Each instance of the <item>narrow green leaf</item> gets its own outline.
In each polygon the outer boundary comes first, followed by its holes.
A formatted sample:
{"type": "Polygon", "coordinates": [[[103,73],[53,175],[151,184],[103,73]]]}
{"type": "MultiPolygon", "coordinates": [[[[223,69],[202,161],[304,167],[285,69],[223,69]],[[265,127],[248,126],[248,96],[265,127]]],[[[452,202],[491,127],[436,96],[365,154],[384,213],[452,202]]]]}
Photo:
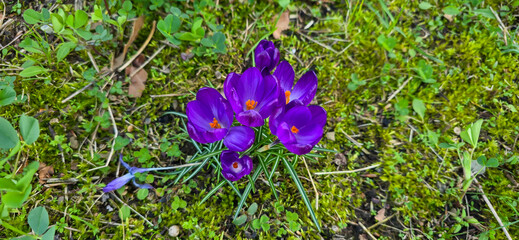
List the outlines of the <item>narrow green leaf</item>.
{"type": "Polygon", "coordinates": [[[40,131],[39,124],[38,120],[32,117],[28,116],[24,114],[20,118],[19,127],[20,125],[20,132],[25,142],[30,145],[31,144],[35,142],[38,138],[40,134],[40,131]]]}
{"type": "Polygon", "coordinates": [[[294,169],[292,165],[290,164],[286,158],[282,158],[282,160],[289,173],[296,185],[300,193],[314,223],[319,231],[321,231],[321,230],[318,219],[317,218],[311,205],[311,203],[302,184],[299,179],[297,173],[294,169]]]}
{"type": "Polygon", "coordinates": [[[61,31],[64,27],[64,22],[63,18],[59,15],[55,13],[51,14],[51,20],[54,32],[57,33],[61,32],[61,31]]]}
{"type": "Polygon", "coordinates": [[[416,98],[414,99],[413,100],[412,105],[415,112],[419,115],[422,120],[424,120],[425,113],[426,109],[424,102],[421,100],[416,98]]]}
{"type": "Polygon", "coordinates": [[[471,138],[475,149],[477,146],[478,142],[481,129],[481,128],[483,121],[482,119],[481,119],[472,124],[471,129],[471,138]]]}
{"type": "Polygon", "coordinates": [[[34,232],[38,235],[42,235],[47,229],[49,225],[49,216],[47,211],[44,207],[40,206],[39,206],[30,211],[29,215],[28,216],[28,221],[29,225],[34,232]]]}
{"type": "Polygon", "coordinates": [[[38,66],[31,66],[27,68],[20,72],[20,76],[25,77],[32,77],[39,74],[47,72],[48,70],[42,67],[38,66]]]}
{"type": "Polygon", "coordinates": [[[244,204],[253,186],[252,186],[255,182],[264,169],[260,167],[256,167],[252,176],[252,181],[249,181],[249,182],[243,192],[237,207],[233,218],[236,219],[240,213],[240,211],[244,204]]]}
{"type": "Polygon", "coordinates": [[[222,181],[209,192],[206,195],[199,203],[199,205],[203,204],[208,199],[221,188],[222,188],[224,184],[225,185],[226,182],[224,181],[222,181]]]}
{"type": "Polygon", "coordinates": [[[282,7],[280,8],[285,8],[290,4],[290,0],[278,0],[278,4],[282,7]]]}
{"type": "Polygon", "coordinates": [[[450,15],[454,15],[452,16],[459,14],[460,12],[458,8],[454,6],[448,6],[442,9],[444,10],[442,10],[445,14],[450,15]]]}
{"type": "Polygon", "coordinates": [[[0,118],[0,148],[3,149],[9,149],[15,147],[18,143],[19,142],[18,135],[16,131],[9,121],[1,117],[0,118]]]}

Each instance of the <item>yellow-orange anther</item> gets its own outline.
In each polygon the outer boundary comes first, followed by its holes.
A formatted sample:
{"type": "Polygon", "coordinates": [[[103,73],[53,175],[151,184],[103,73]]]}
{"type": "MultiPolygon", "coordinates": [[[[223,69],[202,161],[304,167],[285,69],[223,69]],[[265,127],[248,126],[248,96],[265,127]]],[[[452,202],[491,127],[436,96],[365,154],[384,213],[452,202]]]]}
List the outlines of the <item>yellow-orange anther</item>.
{"type": "Polygon", "coordinates": [[[296,134],[299,132],[299,129],[294,126],[291,128],[291,131],[296,134]]]}
{"type": "Polygon", "coordinates": [[[257,102],[253,100],[247,100],[246,105],[246,110],[251,110],[255,109],[256,105],[257,107],[257,102]]]}
{"type": "Polygon", "coordinates": [[[233,168],[238,168],[238,166],[239,166],[237,162],[233,162],[233,165],[232,163],[233,168]]]}
{"type": "Polygon", "coordinates": [[[285,91],[286,104],[288,104],[290,100],[290,98],[291,92],[287,90],[288,91],[285,91]]]}
{"type": "Polygon", "coordinates": [[[209,123],[210,127],[214,129],[218,129],[222,127],[221,126],[218,121],[214,118],[213,117],[213,122],[209,123]]]}

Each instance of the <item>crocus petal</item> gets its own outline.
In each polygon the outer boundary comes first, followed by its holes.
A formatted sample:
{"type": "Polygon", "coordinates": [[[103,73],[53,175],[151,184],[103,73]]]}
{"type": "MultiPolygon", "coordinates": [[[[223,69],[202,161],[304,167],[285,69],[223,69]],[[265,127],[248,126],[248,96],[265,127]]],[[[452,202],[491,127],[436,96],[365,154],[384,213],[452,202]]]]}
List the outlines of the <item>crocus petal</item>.
{"type": "Polygon", "coordinates": [[[270,116],[277,106],[278,99],[277,99],[279,88],[276,79],[272,75],[268,75],[263,78],[262,86],[260,87],[261,91],[257,91],[257,94],[254,96],[260,101],[256,108],[264,119],[270,116]]]}
{"type": "Polygon", "coordinates": [[[282,119],[283,119],[284,114],[289,110],[295,107],[299,106],[303,106],[303,103],[297,99],[295,99],[288,104],[282,107],[275,109],[269,119],[269,127],[271,131],[272,134],[275,135],[277,134],[277,127],[282,119]]]}
{"type": "Polygon", "coordinates": [[[303,127],[308,124],[312,117],[310,110],[305,106],[297,106],[287,111],[285,115],[284,114],[283,119],[282,121],[287,123],[291,126],[290,127],[294,126],[299,129],[303,127]]]}
{"type": "Polygon", "coordinates": [[[237,114],[236,117],[237,121],[246,126],[251,127],[258,127],[263,125],[264,123],[263,118],[259,112],[255,110],[247,110],[249,111],[244,111],[237,114]]]}
{"type": "Polygon", "coordinates": [[[309,144],[285,144],[284,146],[291,152],[296,154],[299,155],[303,155],[308,153],[313,149],[313,145],[309,144]]]}
{"type": "Polygon", "coordinates": [[[225,96],[229,101],[229,97],[231,94],[230,90],[232,89],[232,85],[235,82],[239,81],[241,77],[241,75],[233,72],[229,74],[228,74],[224,82],[224,88],[223,86],[225,96]]]}
{"type": "Polygon", "coordinates": [[[255,60],[256,66],[261,72],[264,72],[262,71],[270,66],[271,58],[266,51],[263,51],[255,56],[255,60]]]}
{"type": "Polygon", "coordinates": [[[282,61],[276,68],[273,75],[277,78],[281,90],[282,90],[281,94],[283,94],[287,91],[291,91],[293,86],[295,75],[295,73],[291,65],[286,61],[282,61]]]}
{"type": "Polygon", "coordinates": [[[276,134],[275,134],[283,144],[292,143],[296,142],[297,139],[291,131],[291,126],[286,123],[287,122],[283,122],[278,125],[276,134]]]}
{"type": "Polygon", "coordinates": [[[204,87],[200,89],[197,93],[196,97],[196,101],[202,104],[205,109],[202,111],[208,112],[211,118],[208,123],[212,121],[215,117],[220,123],[223,128],[228,128],[232,123],[232,112],[231,107],[227,100],[225,100],[221,94],[217,90],[213,88],[204,87]]]}
{"type": "Polygon", "coordinates": [[[120,154],[119,159],[120,163],[127,169],[130,170],[130,167],[127,163],[123,161],[123,156],[124,155],[120,154]]]}
{"type": "Polygon", "coordinates": [[[106,185],[103,189],[104,193],[119,189],[120,188],[129,182],[130,180],[134,178],[134,175],[130,173],[128,173],[124,175],[115,179],[106,185]]]}
{"type": "Polygon", "coordinates": [[[313,99],[315,95],[317,90],[318,80],[316,74],[312,71],[308,71],[301,77],[294,87],[292,92],[291,95],[291,99],[297,99],[301,100],[304,104],[304,105],[308,105],[313,99]]]}
{"type": "Polygon", "coordinates": [[[153,185],[152,187],[151,185],[146,183],[142,184],[137,183],[135,180],[136,179],[132,179],[133,184],[137,187],[139,188],[148,189],[153,189],[153,185]]]}
{"type": "Polygon", "coordinates": [[[314,105],[312,106],[308,106],[309,111],[310,110],[312,117],[312,122],[320,126],[324,127],[324,126],[326,123],[327,117],[327,113],[325,109],[320,106],[316,106],[314,105]]]}
{"type": "Polygon", "coordinates": [[[254,130],[249,127],[243,126],[236,126],[230,128],[226,136],[223,141],[224,144],[229,150],[239,152],[244,151],[251,147],[254,141],[255,137],[254,130]]]}
{"type": "Polygon", "coordinates": [[[225,128],[215,129],[211,131],[206,131],[208,130],[198,128],[198,127],[193,125],[192,123],[188,121],[187,128],[190,137],[194,140],[200,143],[210,143],[218,141],[223,139],[227,133],[228,129],[225,128]]]}
{"type": "Polygon", "coordinates": [[[239,154],[232,151],[226,150],[221,153],[220,158],[222,169],[222,175],[230,181],[236,181],[240,179],[244,176],[250,174],[253,166],[252,160],[249,156],[245,155],[241,158],[239,158],[239,154]]]}

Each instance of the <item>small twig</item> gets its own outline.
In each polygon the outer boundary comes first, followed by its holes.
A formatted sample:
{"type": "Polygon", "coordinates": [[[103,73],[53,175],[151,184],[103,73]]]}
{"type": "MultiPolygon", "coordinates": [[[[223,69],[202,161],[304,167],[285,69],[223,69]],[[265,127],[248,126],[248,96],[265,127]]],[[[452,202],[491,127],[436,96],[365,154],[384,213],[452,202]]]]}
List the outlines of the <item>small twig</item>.
{"type": "Polygon", "coordinates": [[[22,32],[19,32],[14,39],[4,46],[0,48],[0,50],[2,50],[8,46],[9,46],[18,39],[22,36],[23,36],[22,32]]]}
{"type": "Polygon", "coordinates": [[[360,222],[357,223],[361,226],[361,227],[372,239],[377,240],[377,238],[373,236],[371,232],[360,222]]]}
{"type": "Polygon", "coordinates": [[[394,213],[394,214],[384,219],[383,220],[376,223],[368,227],[367,229],[370,230],[388,221],[392,218],[398,214],[399,213],[394,213]]]}
{"type": "Polygon", "coordinates": [[[369,151],[368,151],[363,147],[361,143],[360,143],[354,139],[341,129],[341,132],[345,135],[347,139],[359,148],[360,148],[360,149],[364,154],[368,155],[370,154],[369,151]]]}
{"type": "Polygon", "coordinates": [[[94,84],[94,82],[92,82],[88,84],[79,90],[78,90],[72,94],[68,97],[61,101],[61,103],[64,103],[75,97],[75,96],[84,91],[88,88],[94,84]]]}
{"type": "Polygon", "coordinates": [[[112,15],[108,4],[107,0],[104,0],[105,7],[108,12],[108,14],[110,17],[111,19],[111,15],[112,15]]]}
{"type": "Polygon", "coordinates": [[[130,74],[130,78],[137,74],[139,70],[140,71],[143,68],[163,50],[166,45],[162,45],[157,51],[153,53],[153,55],[146,60],[143,64],[136,69],[130,74]]]}
{"type": "Polygon", "coordinates": [[[492,204],[487,197],[482,188],[480,184],[476,178],[474,178],[474,182],[476,183],[478,189],[482,194],[482,196],[484,200],[488,206],[495,218],[499,224],[504,233],[508,240],[512,240],[512,239],[506,228],[501,220],[499,216],[495,210],[492,204]]]}
{"type": "Polygon", "coordinates": [[[115,145],[116,139],[118,136],[118,132],[117,127],[113,114],[112,110],[109,104],[108,105],[108,109],[110,117],[112,121],[114,133],[114,136],[111,148],[110,153],[106,162],[105,165],[87,170],[87,172],[88,172],[103,168],[108,166],[114,154],[115,145]]]}
{"type": "Polygon", "coordinates": [[[100,71],[95,60],[90,51],[87,51],[87,54],[94,67],[94,69],[97,70],[95,71],[99,73],[100,71]]]}
{"type": "Polygon", "coordinates": [[[317,175],[323,175],[340,174],[345,174],[359,172],[375,168],[380,166],[380,164],[376,164],[374,165],[358,169],[352,170],[339,171],[329,172],[319,172],[313,174],[317,175]]]}
{"type": "Polygon", "coordinates": [[[147,222],[150,226],[154,226],[154,224],[152,223],[142,215],[138,212],[123,201],[118,197],[117,196],[116,194],[112,193],[110,194],[115,198],[121,203],[129,207],[129,209],[140,217],[147,222]]]}
{"type": "Polygon", "coordinates": [[[170,93],[172,94],[155,95],[150,95],[151,98],[168,97],[171,97],[182,96],[185,94],[174,93],[170,93]]]}
{"type": "Polygon", "coordinates": [[[121,66],[118,69],[119,72],[123,71],[127,67],[139,56],[149,43],[151,40],[155,31],[156,21],[153,21],[151,31],[148,37],[141,47],[140,47],[136,53],[121,66]]]}
{"type": "Polygon", "coordinates": [[[329,50],[336,54],[339,54],[339,52],[329,46],[322,43],[316,40],[315,40],[299,31],[296,32],[298,33],[309,40],[329,50]]]}
{"type": "Polygon", "coordinates": [[[413,80],[413,77],[408,78],[396,91],[394,91],[386,101],[386,103],[388,102],[396,96],[407,84],[412,78],[413,80]]]}
{"type": "Polygon", "coordinates": [[[319,207],[319,194],[317,190],[316,186],[312,177],[308,166],[306,162],[305,157],[302,157],[303,159],[304,164],[306,168],[308,174],[314,190],[316,199],[315,206],[317,211],[319,207]]]}

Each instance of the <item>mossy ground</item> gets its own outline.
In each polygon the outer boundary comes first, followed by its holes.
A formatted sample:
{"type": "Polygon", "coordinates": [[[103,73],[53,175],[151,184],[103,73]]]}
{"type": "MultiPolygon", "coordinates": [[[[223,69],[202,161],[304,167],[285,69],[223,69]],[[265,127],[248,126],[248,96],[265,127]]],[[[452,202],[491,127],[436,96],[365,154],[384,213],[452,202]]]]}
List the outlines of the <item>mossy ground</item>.
{"type": "MultiPolygon", "coordinates": [[[[36,160],[54,167],[54,177],[79,180],[76,184],[46,187],[34,181],[34,191],[24,207],[11,213],[11,224],[29,233],[26,215],[35,206],[46,206],[61,239],[168,238],[168,227],[180,225],[180,238],[276,238],[281,228],[289,231],[282,238],[323,238],[370,239],[363,225],[378,239],[410,238],[415,239],[471,239],[475,237],[506,238],[474,183],[459,203],[463,175],[457,153],[438,147],[438,143],[460,140],[459,131],[479,119],[485,119],[476,155],[500,156],[501,166],[487,170],[477,179],[512,236],[519,236],[518,189],[519,173],[517,165],[504,161],[518,151],[519,121],[519,93],[517,45],[513,46],[518,13],[512,2],[490,1],[430,1],[430,8],[419,7],[420,2],[397,0],[382,5],[377,1],[327,2],[295,2],[290,5],[291,27],[280,40],[274,40],[284,58],[293,65],[297,76],[312,68],[318,75],[319,87],[315,102],[328,111],[327,136],[319,143],[338,152],[319,159],[306,159],[311,173],[355,169],[380,164],[371,170],[338,175],[312,175],[319,195],[318,202],[304,163],[300,161],[296,168],[314,206],[323,230],[317,231],[291,179],[281,166],[273,179],[278,186],[280,201],[276,202],[267,181],[261,176],[247,202],[260,204],[257,213],[244,225],[237,227],[231,221],[239,199],[227,185],[202,205],[200,200],[217,184],[213,170],[207,167],[189,184],[170,185],[175,176],[156,175],[153,185],[158,188],[141,201],[136,198],[137,189],[129,184],[116,195],[150,222],[152,226],[134,213],[125,223],[118,215],[122,202],[101,192],[101,188],[116,177],[117,164],[114,157],[109,168],[87,171],[106,162],[114,135],[109,118],[94,120],[108,111],[102,101],[108,102],[116,120],[120,136],[132,137],[132,142],[122,150],[124,155],[133,156],[143,148],[150,149],[150,159],[144,163],[134,161],[132,165],[149,166],[181,164],[193,151],[191,144],[181,140],[182,118],[162,114],[168,111],[182,112],[198,88],[211,84],[221,90],[226,74],[241,71],[253,64],[248,52],[272,27],[274,17],[282,10],[277,3],[267,1],[224,3],[206,10],[217,17],[227,38],[228,54],[183,60],[180,55],[189,51],[185,44],[177,48],[166,46],[145,68],[150,75],[142,98],[127,97],[128,77],[118,72],[111,78],[95,78],[96,85],[65,103],[61,101],[90,82],[84,74],[93,67],[85,50],[74,52],[61,62],[49,62],[42,56],[21,52],[16,40],[3,56],[2,68],[19,67],[30,58],[41,62],[51,70],[46,76],[27,79],[16,77],[15,90],[28,96],[27,101],[2,108],[0,115],[15,123],[22,113],[39,118],[42,134],[36,144],[21,155],[24,162],[36,160]],[[278,205],[298,214],[302,229],[295,233],[289,229],[286,211],[276,211],[278,205]],[[421,59],[432,68],[434,83],[422,81],[416,71],[421,59]],[[162,141],[177,144],[182,154],[178,157],[169,157],[158,148],[162,141]],[[477,9],[487,9],[492,7],[511,35],[503,36],[499,21],[477,13],[477,9]],[[249,223],[263,215],[269,216],[270,231],[254,230],[249,223]],[[413,111],[412,102],[416,97],[426,104],[424,121],[413,111]],[[396,39],[394,46],[385,49],[378,36],[396,39]],[[453,15],[446,15],[445,8],[451,4],[460,11],[453,15]],[[372,228],[378,221],[374,216],[384,211],[384,222],[372,228]],[[176,97],[150,97],[174,92],[176,97]],[[355,84],[353,74],[362,82],[355,84]],[[468,223],[471,217],[480,223],[468,223]],[[464,210],[469,217],[460,218],[464,210]]],[[[100,67],[109,66],[109,57],[120,50],[125,42],[117,37],[111,42],[97,47],[96,62],[100,67]]],[[[130,49],[132,55],[144,41],[153,21],[165,12],[146,10],[146,23],[139,37],[130,49]]],[[[28,38],[35,29],[24,25],[21,16],[11,12],[16,1],[7,1],[6,10],[17,21],[11,31],[22,30],[28,38]]],[[[157,32],[143,53],[149,58],[162,44],[163,36],[157,32]]],[[[1,228],[0,237],[16,237],[16,233],[1,228]]],[[[41,5],[22,2],[21,7],[40,9],[41,5]]],[[[0,76],[17,75],[17,70],[4,70],[0,76]]],[[[11,41],[14,35],[4,35],[1,40],[3,45],[11,41]]],[[[190,9],[191,4],[180,2],[181,8],[190,9]]],[[[238,184],[240,190],[246,186],[246,180],[238,184]]],[[[51,44],[57,40],[51,35],[47,39],[51,44]]],[[[68,0],[57,7],[71,6],[68,0]]],[[[131,27],[127,24],[125,40],[131,27]]]]}

